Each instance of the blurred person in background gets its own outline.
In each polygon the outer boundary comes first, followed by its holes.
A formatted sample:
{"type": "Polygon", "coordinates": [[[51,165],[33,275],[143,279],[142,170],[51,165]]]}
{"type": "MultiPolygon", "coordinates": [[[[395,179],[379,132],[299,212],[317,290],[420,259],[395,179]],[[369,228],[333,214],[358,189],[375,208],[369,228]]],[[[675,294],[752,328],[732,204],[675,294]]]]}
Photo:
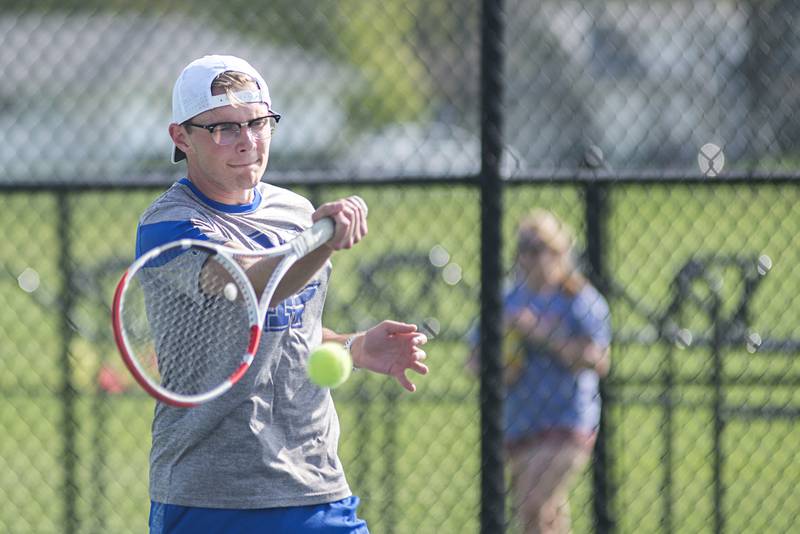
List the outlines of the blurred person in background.
{"type": "Polygon", "coordinates": [[[283,278],[292,282],[290,296],[272,308],[252,368],[228,393],[210,403],[190,408],[177,408],[157,403],[154,416],[150,460],[150,534],[367,533],[366,523],[357,516],[358,499],[350,491],[338,453],[339,421],[329,390],[310,383],[305,364],[311,349],[324,341],[340,342],[351,352],[355,366],[394,377],[404,387],[413,392],[416,386],[404,375],[408,369],[425,375],[424,335],[413,325],[386,320],[364,332],[343,335],[322,327],[321,318],[331,270],[330,256],[334,251],[352,248],[367,234],[367,205],[355,195],[320,205],[316,210],[305,197],[261,181],[267,166],[271,137],[280,116],[273,110],[265,81],[249,63],[237,57],[214,55],[195,60],[182,71],[173,90],[173,119],[168,131],[174,144],[172,162],[186,160],[187,174],[153,202],[140,219],[136,243],[137,258],[155,247],[186,237],[256,250],[288,241],[322,217],[331,217],[336,224],[333,238],[293,267],[283,278]]]}
{"type": "MultiPolygon", "coordinates": [[[[512,279],[504,296],[504,333],[503,348],[506,394],[504,410],[507,462],[511,471],[514,508],[525,533],[570,533],[570,517],[568,494],[577,474],[585,467],[591,455],[600,419],[599,379],[608,374],[611,333],[609,308],[605,299],[576,268],[573,252],[573,235],[569,228],[551,212],[538,208],[521,219],[517,229],[517,247],[512,279]]],[[[471,338],[473,348],[467,367],[476,374],[479,370],[477,337],[474,332],[471,338]]]]}

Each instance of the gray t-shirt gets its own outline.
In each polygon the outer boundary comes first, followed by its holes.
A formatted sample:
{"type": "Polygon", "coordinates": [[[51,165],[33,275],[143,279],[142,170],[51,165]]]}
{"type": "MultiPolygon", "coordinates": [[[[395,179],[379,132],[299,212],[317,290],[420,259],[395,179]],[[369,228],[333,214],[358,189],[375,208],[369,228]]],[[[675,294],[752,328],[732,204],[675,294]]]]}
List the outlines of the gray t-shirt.
{"type": "MultiPolygon", "coordinates": [[[[321,318],[331,266],[329,261],[301,291],[268,311],[262,340],[251,368],[229,392],[207,404],[187,409],[157,404],[153,422],[150,461],[150,495],[153,500],[169,504],[221,508],[263,508],[305,505],[336,501],[351,495],[337,452],[340,428],[330,392],[311,383],[305,373],[309,350],[321,342],[322,330],[321,318]]],[[[235,241],[253,250],[286,242],[311,224],[312,205],[304,198],[285,189],[262,183],[258,184],[251,204],[232,206],[220,204],[204,196],[189,180],[181,179],[154,202],[141,217],[137,233],[137,257],[153,247],[182,238],[205,239],[220,243],[235,241]]]]}

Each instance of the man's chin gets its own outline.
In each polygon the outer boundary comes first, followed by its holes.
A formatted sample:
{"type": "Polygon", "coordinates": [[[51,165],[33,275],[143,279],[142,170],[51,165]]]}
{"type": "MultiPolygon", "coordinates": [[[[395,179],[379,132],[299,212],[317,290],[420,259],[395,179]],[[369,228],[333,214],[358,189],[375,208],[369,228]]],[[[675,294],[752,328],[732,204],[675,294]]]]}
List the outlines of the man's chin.
{"type": "Polygon", "coordinates": [[[241,179],[241,183],[250,185],[250,187],[253,187],[260,182],[263,175],[265,169],[260,169],[256,170],[254,169],[250,171],[240,174],[241,179]]]}

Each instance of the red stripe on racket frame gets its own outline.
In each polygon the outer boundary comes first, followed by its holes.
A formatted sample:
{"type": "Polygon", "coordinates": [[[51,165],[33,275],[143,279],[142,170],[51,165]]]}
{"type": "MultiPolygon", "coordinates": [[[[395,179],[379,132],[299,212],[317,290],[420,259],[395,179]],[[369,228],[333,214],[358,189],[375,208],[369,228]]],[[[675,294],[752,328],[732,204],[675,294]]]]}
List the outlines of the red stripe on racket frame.
{"type": "Polygon", "coordinates": [[[116,288],[113,301],[112,310],[112,323],[115,341],[121,353],[123,361],[135,379],[144,390],[159,401],[164,402],[173,406],[189,408],[197,405],[196,403],[182,402],[171,399],[167,399],[158,391],[141,375],[127,349],[122,332],[121,324],[120,309],[119,305],[123,289],[125,286],[129,272],[126,270],[116,288]]]}

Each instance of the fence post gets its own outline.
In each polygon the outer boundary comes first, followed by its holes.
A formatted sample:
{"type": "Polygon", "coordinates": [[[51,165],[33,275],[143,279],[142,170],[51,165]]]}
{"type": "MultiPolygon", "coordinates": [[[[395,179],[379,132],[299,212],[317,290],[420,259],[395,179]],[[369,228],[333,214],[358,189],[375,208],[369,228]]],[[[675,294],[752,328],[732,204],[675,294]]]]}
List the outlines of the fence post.
{"type": "Polygon", "coordinates": [[[505,487],[503,457],[503,426],[502,421],[503,389],[500,347],[501,337],[501,314],[502,248],[501,237],[503,185],[500,176],[500,163],[502,152],[502,103],[503,25],[502,0],[483,0],[481,22],[481,95],[480,99],[481,117],[481,168],[480,172],[481,236],[480,379],[481,439],[481,496],[480,531],[484,534],[502,534],[505,530],[505,487]]]}
{"type": "Polygon", "coordinates": [[[711,295],[711,307],[710,311],[713,333],[711,350],[712,354],[713,415],[713,476],[714,530],[715,534],[722,534],[725,529],[725,518],[723,510],[724,500],[724,484],[722,475],[724,460],[722,439],[725,423],[723,412],[724,405],[723,376],[723,366],[722,353],[726,326],[721,314],[722,298],[714,281],[710,281],[711,295]]]}
{"type": "MultiPolygon", "coordinates": [[[[662,428],[664,444],[662,463],[663,474],[661,484],[662,511],[661,520],[661,526],[663,534],[673,534],[673,475],[674,469],[673,450],[675,419],[674,409],[675,403],[675,396],[674,392],[675,386],[676,360],[675,353],[676,347],[674,342],[670,342],[667,349],[661,396],[663,411],[662,428]]],[[[675,291],[681,291],[677,287],[675,291]]],[[[678,320],[682,316],[678,315],[678,320]]],[[[680,319],[677,324],[681,324],[680,319]]]]}
{"type": "MultiPolygon", "coordinates": [[[[614,531],[615,526],[611,511],[612,491],[610,461],[610,425],[608,424],[609,406],[612,402],[605,380],[601,380],[599,390],[602,401],[601,416],[592,465],[595,524],[596,532],[600,534],[608,534],[614,531]]],[[[585,190],[585,209],[587,254],[590,267],[599,290],[607,295],[609,290],[606,283],[608,279],[605,269],[604,255],[606,242],[607,204],[607,193],[606,186],[596,181],[588,181],[585,190]]],[[[594,167],[591,163],[587,162],[589,167],[594,167]]],[[[596,163],[601,164],[602,160],[596,163]]]]}
{"type": "Polygon", "coordinates": [[[71,214],[70,197],[68,193],[62,192],[57,195],[59,251],[59,269],[62,277],[60,299],[63,304],[60,319],[61,350],[60,357],[61,382],[59,391],[61,404],[63,447],[62,454],[63,476],[62,487],[64,503],[64,534],[76,534],[80,528],[77,514],[77,500],[78,490],[76,476],[77,458],[76,445],[77,423],[75,408],[76,390],[73,383],[70,347],[73,334],[73,330],[70,317],[73,309],[75,290],[74,284],[73,263],[71,252],[71,214]]]}

